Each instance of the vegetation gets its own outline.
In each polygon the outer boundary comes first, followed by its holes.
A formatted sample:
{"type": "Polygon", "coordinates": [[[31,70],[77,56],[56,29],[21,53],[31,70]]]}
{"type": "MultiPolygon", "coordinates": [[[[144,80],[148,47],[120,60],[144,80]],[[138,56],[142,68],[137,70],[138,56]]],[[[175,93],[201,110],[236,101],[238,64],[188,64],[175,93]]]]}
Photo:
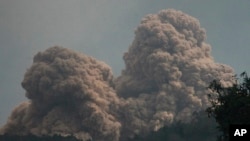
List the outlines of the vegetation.
{"type": "Polygon", "coordinates": [[[80,141],[75,138],[76,137],[71,136],[63,137],[58,135],[50,136],[43,136],[39,137],[31,134],[22,136],[20,135],[15,135],[3,134],[5,135],[0,135],[0,141],[80,141]]]}
{"type": "Polygon", "coordinates": [[[246,72],[243,72],[233,85],[230,87],[223,87],[221,83],[220,82],[215,80],[211,83],[209,87],[212,91],[213,93],[208,95],[212,106],[207,109],[209,116],[214,118],[218,124],[218,128],[221,132],[222,134],[218,137],[218,141],[228,141],[229,139],[229,125],[232,124],[250,124],[250,79],[247,74],[246,72]]]}

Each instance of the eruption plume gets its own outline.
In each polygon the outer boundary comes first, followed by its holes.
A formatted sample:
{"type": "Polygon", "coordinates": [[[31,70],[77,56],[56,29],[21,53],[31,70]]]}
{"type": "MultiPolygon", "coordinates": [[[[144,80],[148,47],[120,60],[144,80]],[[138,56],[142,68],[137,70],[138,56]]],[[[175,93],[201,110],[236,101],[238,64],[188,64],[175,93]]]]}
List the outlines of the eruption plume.
{"type": "Polygon", "coordinates": [[[171,9],[167,10],[163,10],[156,14],[147,15],[141,22],[135,32],[135,38],[128,51],[123,56],[126,67],[118,78],[113,78],[110,67],[104,63],[93,58],[62,47],[53,47],[46,50],[35,55],[32,66],[26,72],[22,85],[26,92],[26,97],[30,100],[21,104],[15,108],[4,127],[0,129],[0,133],[20,134],[23,135],[31,133],[39,136],[44,135],[53,135],[58,134],[63,136],[72,135],[82,140],[107,141],[112,141],[125,140],[136,135],[145,135],[152,131],[156,131],[162,127],[171,124],[176,121],[189,122],[193,112],[203,110],[209,105],[207,95],[209,91],[207,88],[210,82],[214,79],[220,79],[224,86],[228,86],[232,84],[233,69],[227,65],[215,63],[210,53],[211,49],[210,45],[205,42],[205,30],[201,28],[198,20],[180,11],[171,9]]]}
{"type": "Polygon", "coordinates": [[[22,85],[26,92],[26,97],[31,101],[23,103],[14,110],[8,122],[1,131],[14,134],[26,134],[31,133],[37,135],[52,135],[57,134],[65,136],[71,134],[82,140],[92,139],[97,141],[106,140],[111,140],[118,141],[121,126],[114,116],[112,111],[117,107],[119,100],[111,86],[113,77],[110,68],[102,62],[98,61],[91,57],[86,56],[61,47],[52,47],[41,53],[39,53],[34,57],[33,64],[30,69],[26,73],[22,85]]]}
{"type": "Polygon", "coordinates": [[[128,135],[139,134],[153,130],[157,130],[167,124],[170,124],[174,121],[179,121],[188,122],[193,112],[205,109],[209,104],[207,97],[208,92],[207,87],[212,80],[216,78],[221,80],[224,85],[230,85],[232,81],[233,71],[229,66],[215,63],[210,53],[211,47],[205,41],[205,30],[201,28],[198,20],[180,11],[171,9],[161,11],[157,14],[144,17],[135,32],[135,38],[128,51],[123,56],[126,66],[121,75],[116,81],[116,88],[118,95],[126,99],[126,103],[122,109],[126,114],[123,122],[126,129],[125,132],[134,132],[132,133],[123,133],[128,135]]]}

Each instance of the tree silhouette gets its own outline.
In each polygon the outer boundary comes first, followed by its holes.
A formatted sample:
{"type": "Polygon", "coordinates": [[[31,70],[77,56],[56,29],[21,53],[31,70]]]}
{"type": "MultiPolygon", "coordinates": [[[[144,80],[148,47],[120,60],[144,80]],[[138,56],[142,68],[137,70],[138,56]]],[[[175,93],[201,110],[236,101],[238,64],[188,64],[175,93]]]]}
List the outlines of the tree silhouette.
{"type": "Polygon", "coordinates": [[[25,135],[19,135],[3,134],[5,135],[0,135],[0,141],[81,141],[77,139],[73,136],[69,136],[63,137],[59,135],[49,136],[36,136],[31,134],[25,135]]]}
{"type": "Polygon", "coordinates": [[[215,118],[215,119],[218,124],[218,128],[221,132],[222,133],[218,138],[219,141],[228,141],[229,139],[229,128],[230,124],[250,124],[250,79],[245,71],[240,76],[240,78],[236,78],[235,82],[232,86],[228,87],[223,87],[221,83],[217,80],[215,80],[211,82],[209,87],[212,91],[212,93],[208,95],[211,105],[206,111],[207,111],[209,116],[215,118]]]}

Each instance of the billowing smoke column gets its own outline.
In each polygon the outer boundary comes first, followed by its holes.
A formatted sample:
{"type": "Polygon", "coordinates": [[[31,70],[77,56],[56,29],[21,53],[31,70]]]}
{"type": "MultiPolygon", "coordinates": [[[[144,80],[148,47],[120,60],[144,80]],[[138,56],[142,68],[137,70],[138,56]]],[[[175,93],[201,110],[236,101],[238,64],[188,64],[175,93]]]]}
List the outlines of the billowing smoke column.
{"type": "Polygon", "coordinates": [[[210,46],[205,43],[205,31],[200,26],[198,20],[179,11],[171,9],[161,11],[157,14],[153,15],[149,15],[144,18],[135,32],[135,38],[128,51],[124,55],[124,59],[126,66],[121,75],[114,80],[111,70],[107,65],[95,59],[62,47],[52,47],[41,53],[38,53],[34,58],[33,64],[30,69],[26,72],[22,85],[26,91],[26,95],[29,101],[21,104],[14,110],[7,123],[0,131],[1,134],[5,133],[25,135],[29,133],[37,135],[51,135],[58,134],[64,136],[73,135],[79,139],[85,140],[92,139],[96,141],[113,141],[124,140],[137,134],[144,135],[151,131],[155,131],[164,126],[177,121],[189,122],[192,113],[206,108],[209,104],[206,93],[208,93],[207,86],[215,78],[220,79],[225,86],[231,85],[234,72],[229,66],[215,63],[210,54],[210,46]]]}
{"type": "Polygon", "coordinates": [[[43,52],[38,54],[34,57],[33,64],[30,69],[26,73],[22,85],[26,92],[26,96],[31,101],[23,103],[14,110],[6,125],[3,128],[1,132],[13,134],[22,134],[24,135],[29,133],[37,135],[53,135],[57,134],[62,136],[73,135],[79,139],[85,140],[92,139],[96,141],[101,141],[105,140],[113,141],[117,141],[119,138],[121,124],[118,122],[113,113],[117,107],[119,101],[111,86],[113,78],[110,68],[105,64],[92,58],[61,47],[53,47],[43,52]]]}
{"type": "Polygon", "coordinates": [[[233,71],[229,66],[215,63],[210,54],[210,46],[205,43],[205,30],[201,28],[198,20],[182,12],[170,9],[161,11],[157,14],[146,16],[141,22],[135,32],[135,38],[128,51],[124,55],[124,59],[126,66],[121,75],[116,81],[116,89],[118,94],[126,99],[126,103],[122,109],[125,118],[123,122],[124,134],[128,135],[139,134],[153,130],[157,130],[165,125],[170,124],[174,121],[180,120],[184,122],[188,122],[193,112],[206,108],[209,104],[207,97],[208,92],[207,88],[210,82],[215,78],[220,79],[225,86],[230,85],[232,81],[233,71]]]}

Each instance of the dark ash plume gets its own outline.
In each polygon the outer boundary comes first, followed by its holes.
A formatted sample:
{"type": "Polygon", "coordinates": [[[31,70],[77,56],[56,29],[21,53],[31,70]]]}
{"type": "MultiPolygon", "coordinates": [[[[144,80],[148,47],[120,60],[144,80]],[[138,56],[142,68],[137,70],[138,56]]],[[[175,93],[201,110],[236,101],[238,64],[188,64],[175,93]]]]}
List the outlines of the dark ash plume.
{"type": "Polygon", "coordinates": [[[26,91],[26,95],[30,102],[23,103],[14,110],[6,125],[5,125],[1,131],[2,132],[14,134],[34,134],[39,136],[44,135],[63,135],[61,136],[73,135],[79,139],[85,140],[90,139],[99,141],[106,140],[112,140],[117,141],[119,138],[121,124],[116,119],[113,112],[117,107],[119,101],[112,87],[110,87],[113,77],[110,68],[102,62],[98,61],[91,57],[86,56],[61,47],[52,47],[41,53],[39,53],[34,57],[33,64],[30,69],[26,73],[22,85],[26,91]]]}
{"type": "Polygon", "coordinates": [[[119,96],[125,98],[126,104],[121,108],[125,113],[123,122],[124,134],[127,135],[146,133],[153,130],[157,130],[165,125],[171,124],[174,121],[179,121],[188,122],[193,112],[201,110],[207,107],[209,103],[207,97],[208,90],[206,89],[209,83],[216,78],[221,79],[224,85],[230,85],[232,81],[233,71],[231,67],[221,64],[215,63],[210,53],[211,48],[205,41],[205,30],[201,28],[198,20],[180,11],[171,9],[161,11],[157,14],[152,14],[145,17],[141,22],[135,32],[135,38],[128,51],[123,56],[126,66],[121,75],[116,81],[116,89],[119,96]]]}
{"type": "Polygon", "coordinates": [[[147,134],[152,131],[156,131],[165,126],[170,125],[176,121],[187,123],[191,120],[191,116],[194,111],[204,110],[209,104],[207,97],[208,92],[207,87],[212,80],[216,78],[221,80],[222,84],[226,86],[231,85],[234,73],[232,68],[223,64],[215,63],[210,53],[211,47],[205,41],[205,30],[201,28],[198,20],[180,11],[171,9],[161,11],[157,14],[148,15],[141,22],[135,32],[135,38],[128,51],[123,56],[126,67],[120,76],[114,80],[110,67],[104,63],[95,59],[62,47],[53,47],[46,50],[35,55],[31,68],[26,72],[22,85],[26,91],[26,95],[29,101],[23,103],[14,109],[8,121],[4,127],[0,129],[0,135],[5,133],[23,135],[31,134],[39,136],[44,135],[56,135],[67,136],[72,135],[78,139],[85,141],[91,139],[95,141],[112,141],[125,140],[136,135],[142,136],[147,134]]]}

